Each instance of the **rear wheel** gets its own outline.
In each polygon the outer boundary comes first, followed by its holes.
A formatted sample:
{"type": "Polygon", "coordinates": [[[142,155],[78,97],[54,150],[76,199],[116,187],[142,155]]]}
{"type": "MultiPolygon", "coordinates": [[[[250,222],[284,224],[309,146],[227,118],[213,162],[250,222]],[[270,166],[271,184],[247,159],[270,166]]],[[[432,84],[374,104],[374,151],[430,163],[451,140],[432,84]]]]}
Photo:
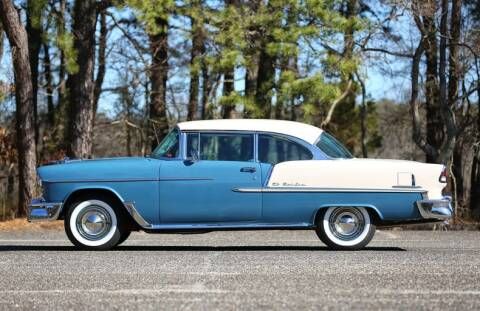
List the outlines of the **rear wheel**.
{"type": "Polygon", "coordinates": [[[115,205],[116,202],[106,197],[96,197],[94,198],[87,198],[81,199],[71,205],[67,212],[64,223],[66,233],[69,239],[74,245],[83,249],[100,250],[109,250],[125,240],[128,236],[129,231],[121,212],[115,205]]]}
{"type": "Polygon", "coordinates": [[[363,248],[370,242],[374,235],[375,231],[375,225],[371,222],[371,218],[368,212],[364,207],[343,206],[341,207],[331,207],[326,210],[322,217],[318,220],[316,232],[321,241],[331,248],[335,249],[356,250],[363,248]]]}

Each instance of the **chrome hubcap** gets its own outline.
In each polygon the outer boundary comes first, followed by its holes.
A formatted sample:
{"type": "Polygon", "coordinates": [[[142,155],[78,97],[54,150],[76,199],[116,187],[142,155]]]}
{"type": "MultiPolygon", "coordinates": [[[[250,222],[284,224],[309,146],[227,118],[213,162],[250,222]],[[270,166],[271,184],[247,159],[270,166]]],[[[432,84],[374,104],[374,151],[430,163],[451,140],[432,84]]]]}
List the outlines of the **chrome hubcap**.
{"type": "Polygon", "coordinates": [[[338,238],[342,240],[352,240],[356,238],[364,231],[365,225],[365,220],[363,215],[359,209],[348,207],[342,207],[334,210],[330,216],[329,221],[330,229],[333,234],[338,238]]]}
{"type": "Polygon", "coordinates": [[[111,225],[111,219],[110,215],[106,209],[100,206],[96,206],[92,205],[87,207],[78,215],[76,223],[78,232],[85,238],[89,240],[98,240],[102,238],[110,231],[111,225]]]}

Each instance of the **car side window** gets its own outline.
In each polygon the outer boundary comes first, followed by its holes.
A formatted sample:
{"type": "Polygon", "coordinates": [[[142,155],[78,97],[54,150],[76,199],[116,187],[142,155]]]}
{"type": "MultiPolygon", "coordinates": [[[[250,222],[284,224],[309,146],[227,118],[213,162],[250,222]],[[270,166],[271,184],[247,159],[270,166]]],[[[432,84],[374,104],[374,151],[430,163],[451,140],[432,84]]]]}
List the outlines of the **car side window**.
{"type": "Polygon", "coordinates": [[[269,163],[273,165],[278,163],[287,161],[304,160],[309,160],[313,158],[312,153],[308,149],[297,143],[291,140],[281,137],[272,135],[264,134],[260,134],[259,137],[258,147],[258,151],[259,161],[263,163],[269,163]]]}
{"type": "Polygon", "coordinates": [[[191,133],[187,135],[187,157],[198,150],[197,154],[200,160],[232,161],[254,161],[253,143],[253,134],[211,133],[200,133],[200,135],[191,133]]]}

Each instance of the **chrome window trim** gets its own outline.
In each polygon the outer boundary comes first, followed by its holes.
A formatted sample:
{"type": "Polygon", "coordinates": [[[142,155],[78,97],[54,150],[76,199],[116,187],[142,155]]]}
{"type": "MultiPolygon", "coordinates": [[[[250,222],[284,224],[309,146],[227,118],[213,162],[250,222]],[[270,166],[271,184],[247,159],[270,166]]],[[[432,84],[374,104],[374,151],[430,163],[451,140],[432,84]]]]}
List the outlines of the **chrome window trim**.
{"type": "Polygon", "coordinates": [[[277,136],[291,141],[300,145],[308,150],[312,155],[312,160],[321,160],[330,159],[320,149],[313,144],[311,144],[297,137],[289,135],[274,132],[262,131],[251,131],[237,130],[233,131],[211,130],[182,130],[181,132],[180,139],[182,140],[181,145],[181,159],[184,160],[187,158],[186,151],[187,141],[187,134],[192,133],[198,133],[199,135],[202,133],[214,133],[237,134],[249,134],[254,135],[254,157],[255,162],[259,163],[258,152],[258,145],[259,139],[258,135],[262,134],[269,135],[277,136]]]}
{"type": "MultiPolygon", "coordinates": [[[[201,138],[201,134],[222,134],[233,135],[237,134],[246,135],[252,135],[253,152],[254,160],[253,162],[258,162],[257,160],[255,151],[256,149],[255,132],[247,131],[225,131],[217,130],[219,131],[213,130],[187,130],[182,132],[182,138],[183,142],[182,143],[183,149],[182,155],[183,155],[182,159],[185,160],[187,159],[187,135],[193,133],[197,133],[198,135],[199,145],[201,138]]],[[[211,161],[234,162],[252,162],[250,161],[242,161],[220,160],[210,160],[200,159],[200,151],[198,149],[199,161],[211,161]]],[[[198,147],[200,150],[200,144],[198,147]]]]}

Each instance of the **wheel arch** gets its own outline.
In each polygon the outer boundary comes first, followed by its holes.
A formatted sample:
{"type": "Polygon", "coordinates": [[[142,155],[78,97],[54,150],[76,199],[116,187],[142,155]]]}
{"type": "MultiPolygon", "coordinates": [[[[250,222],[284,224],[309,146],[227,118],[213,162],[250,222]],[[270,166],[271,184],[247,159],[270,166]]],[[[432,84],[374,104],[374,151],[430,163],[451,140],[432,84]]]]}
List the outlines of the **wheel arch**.
{"type": "Polygon", "coordinates": [[[362,207],[366,209],[369,214],[372,218],[372,223],[376,224],[380,223],[383,219],[383,215],[382,214],[377,207],[371,204],[360,204],[356,203],[346,204],[337,204],[331,203],[333,204],[325,204],[320,206],[315,212],[313,216],[313,224],[315,227],[319,220],[330,207],[362,207]]]}
{"type": "Polygon", "coordinates": [[[85,197],[105,196],[115,201],[115,202],[118,207],[122,211],[128,222],[132,225],[132,230],[135,226],[136,229],[136,222],[132,218],[128,212],[124,205],[124,201],[118,192],[111,188],[107,187],[91,186],[83,187],[77,188],[73,190],[67,195],[63,201],[63,207],[58,219],[65,219],[65,216],[70,205],[78,199],[78,198],[85,197]]]}

